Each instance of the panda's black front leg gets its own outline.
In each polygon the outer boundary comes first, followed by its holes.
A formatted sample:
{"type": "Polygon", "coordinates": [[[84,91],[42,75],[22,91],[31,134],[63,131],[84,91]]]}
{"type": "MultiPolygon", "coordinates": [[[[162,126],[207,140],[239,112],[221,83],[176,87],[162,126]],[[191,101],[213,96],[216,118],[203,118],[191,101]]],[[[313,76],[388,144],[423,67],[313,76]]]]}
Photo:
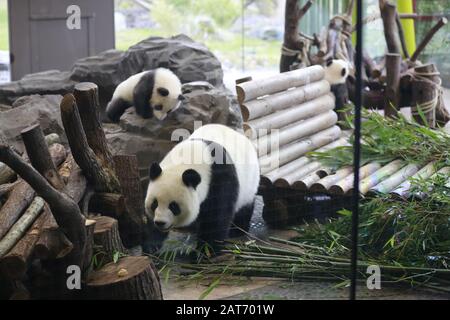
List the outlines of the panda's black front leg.
{"type": "Polygon", "coordinates": [[[126,110],[128,108],[132,105],[128,102],[127,101],[120,98],[116,98],[111,101],[108,105],[106,109],[106,113],[109,119],[114,122],[119,122],[120,119],[123,114],[126,110]]]}
{"type": "Polygon", "coordinates": [[[135,107],[136,113],[140,116],[145,119],[148,119],[153,117],[153,109],[151,105],[150,105],[148,101],[136,100],[135,98],[135,107]]]}
{"type": "Polygon", "coordinates": [[[201,211],[199,216],[198,231],[198,243],[197,248],[200,253],[205,253],[205,245],[208,247],[206,252],[213,256],[220,254],[223,248],[225,239],[228,238],[233,215],[231,204],[227,201],[220,201],[220,199],[210,201],[208,206],[201,211]]]}

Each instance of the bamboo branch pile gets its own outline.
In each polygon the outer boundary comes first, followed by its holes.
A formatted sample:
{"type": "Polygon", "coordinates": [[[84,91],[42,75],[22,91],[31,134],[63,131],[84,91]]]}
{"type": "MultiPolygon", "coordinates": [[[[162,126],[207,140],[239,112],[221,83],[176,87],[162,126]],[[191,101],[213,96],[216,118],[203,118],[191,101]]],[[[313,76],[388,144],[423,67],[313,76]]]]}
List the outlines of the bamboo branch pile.
{"type": "Polygon", "coordinates": [[[144,212],[135,156],[117,156],[117,165],[120,170],[116,170],[115,162],[108,148],[98,113],[98,90],[96,85],[91,83],[80,83],[75,88],[74,94],[65,95],[61,103],[61,116],[70,149],[66,149],[54,134],[45,137],[38,123],[21,132],[27,155],[20,156],[0,137],[0,285],[0,296],[7,298],[83,298],[104,299],[125,298],[136,285],[136,279],[140,280],[139,294],[131,294],[128,299],[162,299],[159,280],[150,259],[143,257],[125,257],[129,248],[141,244],[144,225],[144,212]],[[68,266],[77,266],[81,269],[82,290],[71,290],[67,286],[68,266]],[[115,268],[104,266],[107,262],[120,263],[121,273],[130,272],[130,277],[125,277],[121,287],[124,291],[112,293],[106,289],[122,281],[115,268]],[[95,290],[89,284],[95,280],[95,290]],[[99,263],[100,255],[103,263],[99,263]]]}

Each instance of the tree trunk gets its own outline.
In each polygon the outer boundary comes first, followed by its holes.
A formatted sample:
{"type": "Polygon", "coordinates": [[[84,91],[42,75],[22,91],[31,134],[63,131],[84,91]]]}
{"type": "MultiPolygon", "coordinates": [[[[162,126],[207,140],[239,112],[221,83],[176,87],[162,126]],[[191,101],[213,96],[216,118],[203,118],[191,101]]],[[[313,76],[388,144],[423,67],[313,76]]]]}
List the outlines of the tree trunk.
{"type": "Polygon", "coordinates": [[[120,236],[118,222],[114,219],[110,217],[102,216],[91,218],[96,222],[94,232],[94,243],[101,247],[100,252],[97,257],[106,263],[113,261],[114,255],[118,253],[125,253],[126,251],[122,243],[120,236]]]}
{"type": "Polygon", "coordinates": [[[399,105],[400,97],[400,71],[402,58],[400,54],[386,54],[386,61],[387,81],[386,96],[385,117],[394,117],[398,116],[399,105]]]}
{"type": "Polygon", "coordinates": [[[389,0],[379,0],[379,4],[381,15],[383,21],[384,31],[386,41],[389,53],[397,54],[401,54],[401,42],[399,34],[398,26],[396,21],[397,13],[397,9],[395,5],[389,2],[389,0]]]}
{"type": "Polygon", "coordinates": [[[92,273],[87,284],[88,296],[90,299],[113,300],[162,300],[162,294],[157,270],[149,258],[141,256],[139,257],[131,256],[122,258],[116,263],[110,263],[99,270],[92,273]]]}

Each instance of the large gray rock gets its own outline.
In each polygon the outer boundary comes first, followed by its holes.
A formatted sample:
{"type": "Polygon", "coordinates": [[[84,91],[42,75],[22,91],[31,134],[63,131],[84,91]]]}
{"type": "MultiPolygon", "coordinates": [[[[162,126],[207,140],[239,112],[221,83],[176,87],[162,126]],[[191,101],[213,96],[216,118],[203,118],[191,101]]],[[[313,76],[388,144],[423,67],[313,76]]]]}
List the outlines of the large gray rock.
{"type": "Polygon", "coordinates": [[[62,97],[59,95],[47,95],[43,96],[39,95],[34,95],[32,96],[24,97],[16,101],[13,108],[7,111],[1,112],[0,117],[0,134],[6,137],[9,142],[18,149],[23,151],[22,143],[20,138],[20,134],[22,130],[36,123],[40,124],[45,134],[56,133],[60,135],[64,140],[64,131],[61,121],[59,107],[62,97]]]}
{"type": "Polygon", "coordinates": [[[187,99],[185,104],[181,108],[170,114],[162,121],[155,119],[143,119],[136,114],[133,108],[128,109],[122,117],[118,125],[110,124],[105,125],[106,135],[113,154],[137,154],[142,181],[146,185],[149,165],[154,162],[159,162],[173,147],[178,141],[179,137],[187,137],[197,127],[210,123],[220,123],[238,130],[242,130],[242,119],[238,104],[235,98],[230,92],[218,89],[206,82],[196,82],[183,85],[183,92],[187,99]]]}
{"type": "Polygon", "coordinates": [[[78,82],[95,82],[99,87],[100,103],[102,107],[106,106],[112,96],[114,89],[118,84],[132,75],[139,72],[160,67],[167,67],[176,73],[183,83],[193,81],[206,81],[216,86],[221,86],[223,82],[223,72],[219,60],[203,45],[195,42],[184,34],[168,38],[152,37],[140,42],[125,52],[114,50],[105,51],[96,56],[81,59],[76,62],[70,72],[62,72],[54,70],[29,75],[20,80],[0,86],[0,103],[11,104],[19,97],[34,94],[64,94],[73,90],[74,85],[78,82]]]}

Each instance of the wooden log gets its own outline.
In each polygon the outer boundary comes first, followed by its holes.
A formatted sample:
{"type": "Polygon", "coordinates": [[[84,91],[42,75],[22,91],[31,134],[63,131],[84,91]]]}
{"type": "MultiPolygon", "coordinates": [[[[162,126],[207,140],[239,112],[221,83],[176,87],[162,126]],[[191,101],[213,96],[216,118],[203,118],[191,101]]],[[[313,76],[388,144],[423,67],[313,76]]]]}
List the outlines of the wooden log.
{"type": "Polygon", "coordinates": [[[284,91],[255,100],[251,100],[241,104],[241,112],[245,121],[248,121],[272,114],[276,111],[280,111],[290,107],[300,105],[305,102],[313,100],[323,96],[330,92],[330,84],[325,79],[320,81],[314,82],[288,91],[284,91]]]}
{"type": "Polygon", "coordinates": [[[37,258],[44,260],[51,260],[58,259],[62,258],[66,256],[71,252],[73,248],[73,244],[71,243],[60,229],[46,229],[41,235],[36,243],[34,252],[37,258]]]}
{"type": "Polygon", "coordinates": [[[411,194],[410,190],[412,185],[411,182],[413,180],[418,180],[416,179],[424,180],[429,178],[434,174],[435,174],[437,170],[435,162],[431,162],[421,169],[414,175],[409,179],[404,182],[395,189],[396,190],[391,191],[391,194],[399,199],[408,199],[411,195],[411,194]]]}
{"type": "Polygon", "coordinates": [[[83,280],[85,283],[87,279],[93,268],[92,257],[93,259],[94,251],[94,234],[96,223],[96,221],[92,219],[86,219],[85,223],[86,233],[86,249],[84,253],[83,262],[83,267],[84,275],[83,280]]]}
{"type": "Polygon", "coordinates": [[[444,17],[442,17],[431,30],[427,33],[425,37],[419,45],[414,53],[411,57],[410,61],[414,62],[418,59],[423,50],[425,49],[428,44],[439,30],[448,23],[448,19],[444,17]]]}
{"type": "Polygon", "coordinates": [[[98,213],[104,215],[113,217],[118,218],[122,216],[127,212],[126,207],[125,199],[122,194],[114,193],[94,193],[90,200],[89,205],[89,211],[93,213],[98,213]]]}
{"type": "Polygon", "coordinates": [[[327,193],[329,189],[332,186],[349,176],[353,173],[353,168],[351,167],[347,167],[337,170],[335,174],[325,177],[314,183],[310,186],[310,190],[311,192],[322,193],[327,193]]]}
{"type": "Polygon", "coordinates": [[[14,171],[6,165],[5,164],[0,162],[0,185],[3,184],[7,183],[15,179],[16,175],[14,171]]]}
{"type": "Polygon", "coordinates": [[[288,88],[300,87],[313,82],[323,80],[325,74],[324,67],[316,65],[306,68],[287,72],[268,78],[249,81],[236,86],[238,100],[241,105],[245,102],[264,96],[287,90],[288,88]]]}
{"type": "Polygon", "coordinates": [[[396,5],[392,4],[389,0],[379,0],[379,5],[384,28],[384,33],[389,53],[397,54],[401,54],[401,42],[399,34],[398,26],[396,21],[397,17],[397,10],[396,5]]]}
{"type": "Polygon", "coordinates": [[[435,83],[430,80],[421,78],[414,78],[412,81],[412,103],[411,110],[413,117],[419,124],[427,126],[431,128],[436,128],[436,109],[439,102],[439,96],[440,94],[439,89],[435,83]]]}
{"type": "Polygon", "coordinates": [[[109,171],[114,172],[114,163],[112,155],[109,150],[104,132],[101,124],[99,111],[100,111],[98,92],[98,87],[96,84],[88,82],[75,84],[74,92],[73,94],[75,98],[80,117],[87,140],[89,146],[95,153],[103,168],[107,168],[109,171]]]}
{"type": "MultiPolygon", "coordinates": [[[[447,177],[450,175],[450,167],[445,167],[443,168],[442,168],[437,172],[431,175],[430,179],[432,181],[438,177],[440,176],[447,177]]],[[[415,198],[421,199],[425,199],[433,190],[434,187],[433,186],[429,186],[431,187],[426,191],[428,192],[415,192],[412,196],[415,198]]],[[[447,182],[446,187],[450,188],[450,183],[448,183],[447,182]]],[[[377,191],[373,192],[376,194],[379,192],[377,191]]]]}
{"type": "MultiPolygon", "coordinates": [[[[312,162],[312,159],[307,157],[301,157],[275,170],[268,173],[264,176],[261,177],[261,182],[266,185],[269,185],[275,182],[275,180],[279,179],[289,174],[301,169],[308,164],[312,162]]],[[[348,145],[347,139],[343,138],[335,141],[327,145],[316,150],[318,152],[322,152],[341,146],[348,145]]]]}
{"type": "Polygon", "coordinates": [[[89,181],[97,192],[120,192],[120,185],[118,180],[114,173],[107,167],[103,167],[93,150],[89,146],[87,138],[82,125],[79,112],[77,108],[74,96],[70,94],[66,94],[61,103],[61,114],[62,120],[72,153],[75,160],[82,170],[89,181]]]}
{"type": "Polygon", "coordinates": [[[370,194],[384,193],[388,193],[390,192],[400,185],[406,180],[415,174],[416,174],[419,169],[418,165],[413,164],[409,164],[402,168],[394,174],[389,177],[378,184],[370,190],[370,194]]]}
{"type": "Polygon", "coordinates": [[[307,164],[303,167],[300,169],[290,173],[281,178],[278,179],[274,182],[275,186],[280,187],[285,187],[285,188],[289,187],[295,183],[295,182],[308,175],[315,172],[323,166],[320,162],[316,161],[307,164]]]}
{"type": "Polygon", "coordinates": [[[335,101],[334,96],[327,94],[299,105],[293,106],[287,109],[280,111],[252,120],[244,124],[244,129],[246,134],[250,139],[254,139],[258,137],[267,134],[270,130],[282,128],[292,123],[307,119],[316,115],[321,114],[334,109],[335,101]]]}
{"type": "Polygon", "coordinates": [[[2,197],[8,195],[11,191],[17,184],[17,182],[13,182],[15,183],[9,183],[0,185],[0,197],[2,197]]]}
{"type": "MultiPolygon", "coordinates": [[[[340,196],[344,195],[353,187],[354,179],[354,173],[352,173],[346,177],[342,180],[330,187],[329,192],[334,195],[338,195],[340,196]]],[[[360,168],[360,179],[362,179],[372,174],[376,171],[381,167],[380,164],[376,163],[370,163],[360,168]]]]}
{"type": "Polygon", "coordinates": [[[337,114],[331,110],[329,111],[303,121],[299,123],[295,123],[283,129],[275,131],[268,135],[262,137],[257,140],[257,147],[259,156],[265,155],[271,151],[269,147],[273,145],[272,140],[276,138],[276,146],[282,146],[294,141],[314,134],[336,125],[338,119],[337,114]]]}
{"type": "Polygon", "coordinates": [[[279,151],[273,152],[260,158],[259,160],[261,168],[261,172],[263,175],[291,161],[300,157],[308,152],[315,150],[338,139],[341,134],[341,130],[337,125],[322,131],[300,141],[291,143],[280,148],[279,151]]]}
{"type": "MultiPolygon", "coordinates": [[[[34,198],[35,192],[29,184],[23,180],[19,180],[11,191],[8,199],[1,209],[0,212],[0,239],[2,238],[15,222],[19,217],[22,212],[28,207],[34,198]]],[[[65,154],[65,149],[60,145],[55,144],[50,147],[50,154],[52,161],[58,164],[61,160],[65,154]]]]}
{"type": "Polygon", "coordinates": [[[119,226],[117,220],[113,218],[104,216],[99,216],[92,219],[96,221],[94,232],[94,243],[101,248],[97,256],[102,262],[107,263],[113,261],[114,255],[120,253],[125,253],[126,250],[122,243],[119,231],[119,226]]]}
{"type": "Polygon", "coordinates": [[[402,58],[400,54],[395,54],[387,53],[386,56],[386,67],[387,77],[386,98],[385,117],[393,118],[398,116],[399,105],[400,99],[400,70],[402,58]]]}
{"type": "Polygon", "coordinates": [[[295,190],[304,191],[306,192],[312,185],[331,173],[332,169],[322,166],[319,169],[312,172],[306,176],[297,181],[294,182],[292,186],[295,190]]]}
{"type": "Polygon", "coordinates": [[[15,224],[11,228],[8,232],[3,239],[0,240],[0,258],[2,257],[17,243],[27,230],[33,223],[38,216],[42,210],[44,206],[44,201],[41,197],[36,197],[28,208],[15,224]]]}
{"type": "Polygon", "coordinates": [[[76,163],[72,156],[69,156],[68,158],[67,166],[60,169],[59,173],[63,172],[63,174],[68,174],[66,188],[65,186],[64,191],[74,202],[79,203],[83,197],[85,193],[87,186],[87,181],[80,167],[76,163]],[[70,170],[67,172],[68,166],[70,166],[70,170]]]}
{"type": "Polygon", "coordinates": [[[401,22],[401,19],[398,13],[396,15],[396,24],[398,29],[399,37],[402,48],[403,55],[405,58],[406,59],[410,59],[410,54],[409,54],[406,40],[404,31],[403,26],[401,22]]]}
{"type": "Polygon", "coordinates": [[[92,273],[87,284],[88,295],[90,299],[99,300],[162,300],[162,295],[158,273],[150,259],[146,257],[139,257],[131,256],[122,258],[116,263],[109,263],[99,270],[92,273]]]}
{"type": "Polygon", "coordinates": [[[120,182],[125,201],[127,214],[122,218],[118,219],[122,240],[126,247],[133,247],[142,244],[143,229],[146,224],[145,216],[144,197],[141,187],[139,171],[137,157],[134,155],[117,155],[113,157],[115,164],[116,172],[120,182]]]}
{"type": "Polygon", "coordinates": [[[84,219],[81,214],[78,205],[74,202],[69,197],[53,188],[33,167],[28,164],[7,145],[5,139],[0,136],[0,160],[7,164],[29,184],[33,188],[38,191],[38,194],[48,203],[53,214],[58,224],[64,231],[69,240],[73,243],[74,247],[67,261],[70,264],[75,264],[82,265],[82,253],[85,248],[85,242],[86,236],[84,224],[84,219]]]}
{"type": "MultiPolygon", "coordinates": [[[[64,182],[59,175],[48,149],[43,132],[39,124],[36,124],[21,131],[21,136],[25,146],[30,162],[37,171],[49,181],[52,186],[59,190],[63,189],[65,185],[64,182]]],[[[66,155],[64,151],[64,159],[66,155]]]]}
{"type": "MultiPolygon", "coordinates": [[[[387,177],[394,174],[399,170],[406,164],[401,160],[395,160],[384,166],[372,174],[365,178],[360,181],[360,194],[364,195],[373,187],[375,186],[387,177]]],[[[350,195],[354,192],[352,187],[347,193],[350,195]]]]}
{"type": "Polygon", "coordinates": [[[10,279],[23,279],[25,275],[34,253],[35,245],[40,235],[47,216],[50,212],[47,205],[44,205],[43,211],[34,222],[26,233],[6,255],[0,259],[0,270],[10,279]]]}
{"type": "Polygon", "coordinates": [[[313,4],[313,0],[307,0],[303,7],[300,7],[300,3],[295,0],[287,0],[285,6],[285,16],[284,37],[283,46],[289,49],[292,53],[288,54],[282,53],[280,61],[280,71],[281,73],[289,71],[291,66],[298,58],[296,52],[303,50],[305,44],[299,35],[298,30],[299,22],[313,4]]]}

